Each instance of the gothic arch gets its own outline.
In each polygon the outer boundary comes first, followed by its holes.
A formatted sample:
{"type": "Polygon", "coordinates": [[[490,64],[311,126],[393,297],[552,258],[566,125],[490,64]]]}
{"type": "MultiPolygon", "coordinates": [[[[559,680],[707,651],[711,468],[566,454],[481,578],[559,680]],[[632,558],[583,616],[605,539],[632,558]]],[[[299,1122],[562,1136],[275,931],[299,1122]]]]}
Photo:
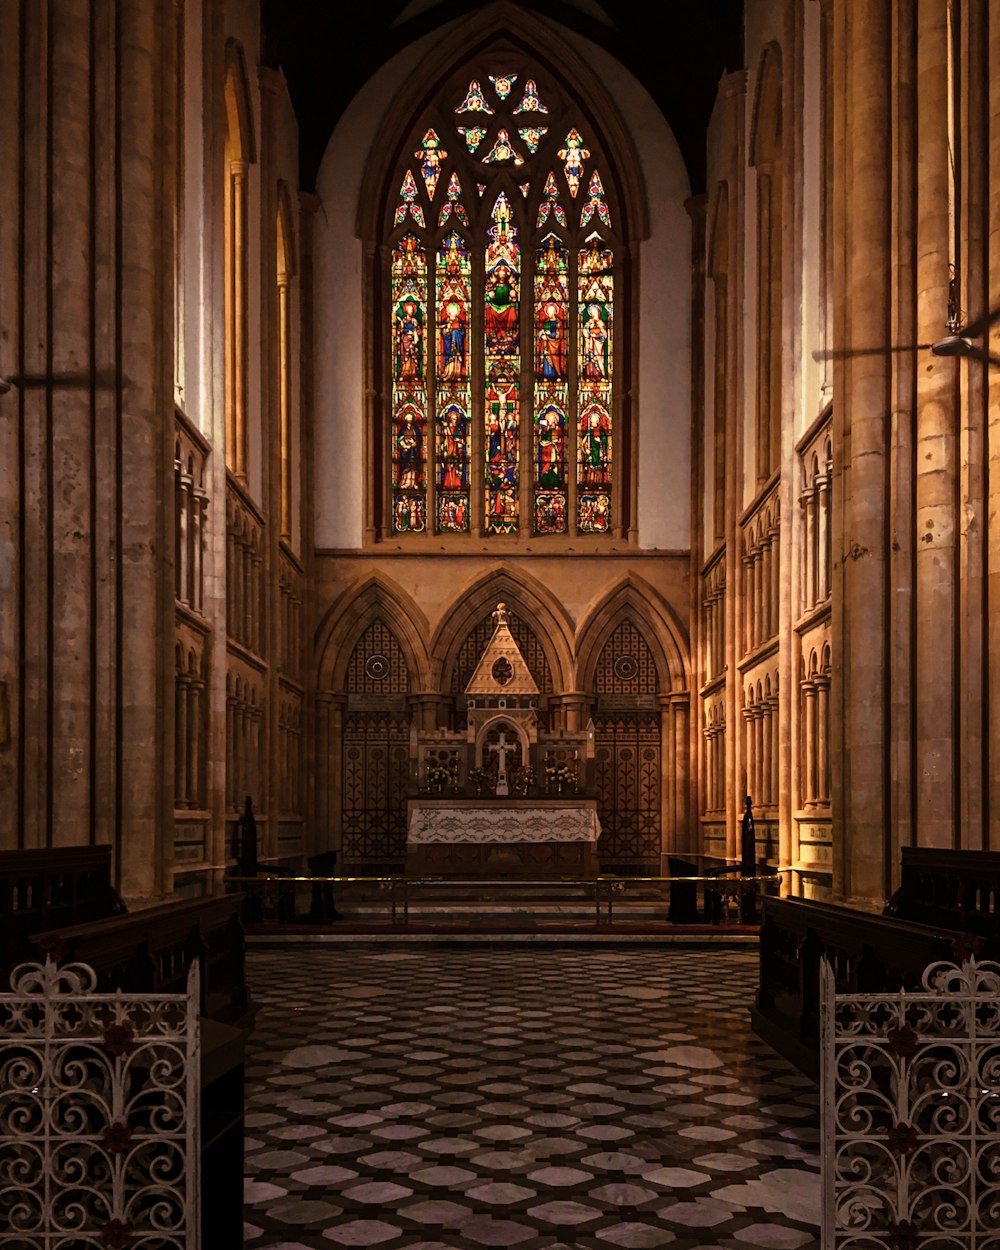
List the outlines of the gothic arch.
{"type": "Polygon", "coordinates": [[[571,621],[564,608],[542,583],[530,575],[501,564],[475,578],[461,590],[443,613],[430,647],[434,674],[443,692],[449,688],[452,672],[462,645],[469,634],[499,602],[503,602],[533,629],[551,670],[554,691],[570,690],[574,671],[571,621]]]}
{"type": "Polygon", "coordinates": [[[317,630],[315,688],[320,691],[339,692],[344,691],[347,668],[355,644],[373,621],[380,620],[389,628],[404,653],[414,691],[426,690],[430,665],[424,641],[429,631],[426,618],[417,603],[400,586],[373,574],[343,593],[328,611],[317,630]]]}
{"type": "Polygon", "coordinates": [[[730,245],[729,236],[729,185],[727,180],[720,180],[716,185],[713,195],[709,219],[710,226],[706,252],[707,258],[707,271],[715,279],[728,275],[730,267],[729,262],[730,245]]]}
{"type": "Polygon", "coordinates": [[[580,621],[577,632],[577,689],[592,690],[597,664],[603,649],[614,630],[626,619],[632,622],[650,649],[656,662],[661,692],[680,693],[688,691],[690,666],[687,637],[669,606],[648,583],[634,575],[630,575],[603,596],[580,621]]]}
{"type": "Polygon", "coordinates": [[[749,164],[754,167],[778,160],[781,156],[782,124],[782,59],[780,46],[775,42],[770,42],[763,48],[758,62],[749,146],[749,164]]]}
{"type": "Polygon", "coordinates": [[[256,147],[250,91],[244,50],[238,41],[231,39],[226,44],[225,56],[226,68],[224,96],[226,111],[228,136],[231,147],[231,159],[239,159],[249,164],[257,162],[256,147]]]}
{"type": "Polygon", "coordinates": [[[277,226],[279,246],[279,268],[283,269],[283,275],[286,280],[296,276],[298,269],[297,246],[295,230],[295,221],[288,184],[282,179],[278,184],[277,193],[277,226]]]}
{"type": "Polygon", "coordinates": [[[410,122],[447,76],[463,62],[488,49],[491,43],[505,37],[523,54],[543,65],[589,114],[587,120],[602,137],[605,150],[615,153],[617,191],[621,199],[628,240],[648,237],[649,217],[644,178],[632,137],[613,98],[565,40],[560,44],[558,57],[552,58],[543,51],[554,43],[551,25],[507,0],[497,0],[458,22],[435,50],[421,60],[418,70],[397,94],[378,131],[379,139],[368,161],[359,196],[356,234],[363,240],[377,237],[383,204],[388,195],[401,140],[410,122]],[[394,142],[384,143],[385,135],[393,136],[394,142]]]}

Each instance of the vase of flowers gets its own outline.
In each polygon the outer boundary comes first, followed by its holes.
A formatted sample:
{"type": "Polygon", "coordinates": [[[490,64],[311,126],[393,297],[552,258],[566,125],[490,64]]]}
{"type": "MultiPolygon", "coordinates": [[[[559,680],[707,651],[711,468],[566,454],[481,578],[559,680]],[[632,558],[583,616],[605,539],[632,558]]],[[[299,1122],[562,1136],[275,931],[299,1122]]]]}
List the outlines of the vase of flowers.
{"type": "Polygon", "coordinates": [[[577,778],[576,769],[567,763],[554,761],[546,764],[546,786],[549,791],[558,794],[575,789],[577,778]]]}
{"type": "Polygon", "coordinates": [[[490,775],[486,769],[481,767],[470,770],[468,774],[468,778],[477,797],[487,794],[490,790],[490,775]]]}
{"type": "Polygon", "coordinates": [[[534,770],[529,766],[521,766],[511,771],[510,787],[512,795],[523,797],[534,780],[534,770]]]}
{"type": "Polygon", "coordinates": [[[436,763],[428,765],[426,772],[426,783],[429,789],[441,792],[455,784],[456,779],[454,770],[444,764],[436,763]]]}

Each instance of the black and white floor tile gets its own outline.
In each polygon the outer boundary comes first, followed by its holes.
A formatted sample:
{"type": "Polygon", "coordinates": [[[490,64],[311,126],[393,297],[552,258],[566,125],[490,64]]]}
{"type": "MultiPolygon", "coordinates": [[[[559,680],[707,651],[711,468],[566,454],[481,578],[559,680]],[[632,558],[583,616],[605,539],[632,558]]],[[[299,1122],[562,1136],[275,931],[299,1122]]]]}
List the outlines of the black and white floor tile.
{"type": "Polygon", "coordinates": [[[641,947],[515,946],[406,947],[350,946],[251,952],[251,991],[260,1009],[248,1059],[245,1245],[252,1250],[341,1250],[346,1247],[421,1250],[515,1247],[519,1250],[724,1247],[734,1250],[817,1250],[820,1201],[817,1088],[750,1032],[748,1010],[758,977],[753,952],[641,947]]]}

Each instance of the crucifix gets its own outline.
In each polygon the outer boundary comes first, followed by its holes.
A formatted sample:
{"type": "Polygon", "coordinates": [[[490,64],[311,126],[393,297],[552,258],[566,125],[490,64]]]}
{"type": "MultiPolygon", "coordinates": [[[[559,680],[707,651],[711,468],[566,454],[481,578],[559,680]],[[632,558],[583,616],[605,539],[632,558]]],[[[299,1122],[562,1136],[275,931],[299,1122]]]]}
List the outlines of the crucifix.
{"type": "Polygon", "coordinates": [[[498,778],[495,792],[496,796],[505,796],[509,794],[507,774],[507,754],[513,754],[516,744],[507,742],[505,731],[501,731],[497,743],[490,745],[489,750],[498,754],[498,778]]]}

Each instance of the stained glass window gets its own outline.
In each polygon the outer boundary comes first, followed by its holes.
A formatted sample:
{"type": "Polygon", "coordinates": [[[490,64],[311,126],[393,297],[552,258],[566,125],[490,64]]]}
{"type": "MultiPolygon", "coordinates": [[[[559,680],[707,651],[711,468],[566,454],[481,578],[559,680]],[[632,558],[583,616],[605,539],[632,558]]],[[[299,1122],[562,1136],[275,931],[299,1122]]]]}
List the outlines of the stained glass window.
{"type": "Polygon", "coordinates": [[[615,169],[592,118],[537,66],[493,61],[455,74],[413,124],[388,188],[386,253],[391,259],[386,332],[389,505],[381,524],[392,535],[572,537],[612,535],[627,523],[614,478],[614,446],[620,447],[621,432],[613,429],[616,388],[615,274],[623,263],[615,169]]]}
{"type": "Polygon", "coordinates": [[[511,221],[511,206],[505,194],[501,192],[494,206],[486,251],[484,328],[486,391],[486,531],[491,534],[516,533],[519,517],[520,402],[520,259],[515,228],[511,221]]]}
{"type": "Polygon", "coordinates": [[[469,336],[471,265],[465,242],[459,234],[453,232],[438,251],[436,267],[436,306],[438,310],[438,340],[436,362],[436,433],[437,437],[436,480],[437,488],[436,527],[439,532],[467,532],[470,527],[469,465],[470,403],[469,336]]]}
{"type": "Polygon", "coordinates": [[[601,533],[610,530],[612,442],[612,370],[613,254],[596,232],[588,240],[578,259],[578,417],[577,440],[578,486],[578,528],[585,533],[601,533]]]}
{"type": "Polygon", "coordinates": [[[392,441],[393,527],[398,534],[426,530],[426,465],[425,434],[427,409],[426,388],[425,332],[427,305],[427,265],[425,249],[411,233],[401,239],[393,254],[392,272],[393,318],[393,398],[392,441]]]}

